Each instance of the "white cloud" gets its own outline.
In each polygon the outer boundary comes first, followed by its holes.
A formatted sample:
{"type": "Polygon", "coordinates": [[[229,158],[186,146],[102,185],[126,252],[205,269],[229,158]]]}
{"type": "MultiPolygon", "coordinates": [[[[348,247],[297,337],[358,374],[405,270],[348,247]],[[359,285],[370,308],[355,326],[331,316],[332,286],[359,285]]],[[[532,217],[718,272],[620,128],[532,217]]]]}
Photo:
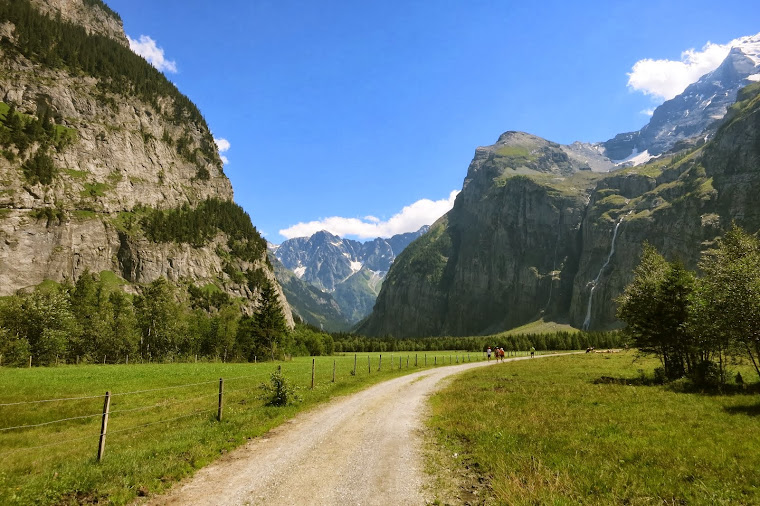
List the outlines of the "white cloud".
{"type": "Polygon", "coordinates": [[[220,153],[220,159],[221,159],[224,165],[229,165],[229,159],[225,156],[221,154],[226,152],[230,149],[231,145],[227,139],[221,138],[216,138],[215,136],[214,141],[220,153]]]}
{"type": "Polygon", "coordinates": [[[310,236],[321,230],[326,230],[341,237],[350,236],[355,236],[362,239],[369,239],[377,237],[390,237],[397,234],[416,231],[424,225],[430,225],[453,207],[454,201],[459,191],[454,189],[447,198],[436,201],[421,199],[406,207],[386,221],[381,221],[373,216],[368,216],[363,219],[354,218],[332,217],[306,223],[299,223],[278,232],[286,238],[303,237],[310,236]]]}
{"type": "Polygon", "coordinates": [[[692,49],[682,52],[680,61],[644,59],[636,62],[629,74],[628,86],[632,89],[661,100],[668,100],[683,92],[688,85],[695,82],[703,75],[717,68],[726,57],[733,44],[739,43],[742,39],[736,39],[726,44],[716,44],[709,42],[699,51],[692,49]]]}
{"type": "Polygon", "coordinates": [[[214,138],[214,142],[215,142],[220,153],[223,153],[229,150],[231,146],[229,141],[223,138],[214,138]]]}
{"type": "Polygon", "coordinates": [[[142,57],[157,69],[162,72],[167,71],[171,73],[178,73],[177,66],[175,61],[165,59],[164,50],[158,47],[155,41],[150,37],[146,35],[140,35],[137,40],[127,36],[131,50],[142,57]]]}
{"type": "Polygon", "coordinates": [[[648,108],[650,109],[646,109],[639,112],[642,114],[648,116],[653,116],[654,110],[656,109],[652,108],[648,108]]]}

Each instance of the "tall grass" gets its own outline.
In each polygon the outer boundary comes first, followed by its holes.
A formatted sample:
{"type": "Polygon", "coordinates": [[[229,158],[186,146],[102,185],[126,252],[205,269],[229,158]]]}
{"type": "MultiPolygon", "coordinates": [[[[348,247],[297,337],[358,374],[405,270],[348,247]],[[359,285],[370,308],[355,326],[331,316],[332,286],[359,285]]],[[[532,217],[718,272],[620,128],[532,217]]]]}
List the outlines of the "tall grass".
{"type": "MultiPolygon", "coordinates": [[[[455,466],[460,476],[469,476],[463,484],[469,491],[478,490],[477,503],[496,504],[760,504],[760,426],[760,404],[756,396],[734,388],[731,394],[679,393],[674,386],[656,386],[640,381],[641,369],[650,375],[657,362],[638,358],[632,352],[609,355],[587,354],[508,363],[466,373],[432,398],[434,414],[430,422],[439,446],[446,449],[445,466],[455,466]]],[[[460,499],[468,495],[464,488],[459,491],[460,499]]],[[[745,378],[751,378],[751,372],[742,372],[745,378]]]]}

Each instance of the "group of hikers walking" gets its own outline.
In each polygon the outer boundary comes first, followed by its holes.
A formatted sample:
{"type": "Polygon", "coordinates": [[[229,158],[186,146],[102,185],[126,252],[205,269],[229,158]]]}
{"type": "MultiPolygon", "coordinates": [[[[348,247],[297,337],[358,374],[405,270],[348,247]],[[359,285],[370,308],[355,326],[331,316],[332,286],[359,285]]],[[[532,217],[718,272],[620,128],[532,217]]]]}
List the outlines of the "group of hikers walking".
{"type": "MultiPolygon", "coordinates": [[[[492,354],[497,361],[503,361],[505,356],[505,352],[503,347],[496,347],[492,349],[489,345],[486,351],[488,361],[490,361],[492,354]]],[[[532,359],[535,354],[535,348],[531,346],[530,351],[530,355],[532,359]]]]}

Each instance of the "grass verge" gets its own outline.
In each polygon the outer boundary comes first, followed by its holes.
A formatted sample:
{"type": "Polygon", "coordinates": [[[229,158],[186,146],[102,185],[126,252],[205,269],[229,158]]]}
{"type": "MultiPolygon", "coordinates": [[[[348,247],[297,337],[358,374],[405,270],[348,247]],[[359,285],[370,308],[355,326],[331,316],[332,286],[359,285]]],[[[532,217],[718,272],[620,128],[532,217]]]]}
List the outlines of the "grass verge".
{"type": "MultiPolygon", "coordinates": [[[[472,371],[460,376],[431,399],[432,416],[428,425],[439,455],[429,458],[438,469],[458,469],[459,487],[454,503],[496,504],[760,504],[760,488],[755,477],[760,473],[760,433],[758,426],[760,407],[755,393],[710,394],[678,392],[673,386],[650,386],[640,380],[642,368],[649,373],[658,364],[655,360],[636,358],[634,352],[614,354],[587,354],[515,362],[472,371]]],[[[754,373],[737,366],[745,378],[752,378],[754,373]]]]}

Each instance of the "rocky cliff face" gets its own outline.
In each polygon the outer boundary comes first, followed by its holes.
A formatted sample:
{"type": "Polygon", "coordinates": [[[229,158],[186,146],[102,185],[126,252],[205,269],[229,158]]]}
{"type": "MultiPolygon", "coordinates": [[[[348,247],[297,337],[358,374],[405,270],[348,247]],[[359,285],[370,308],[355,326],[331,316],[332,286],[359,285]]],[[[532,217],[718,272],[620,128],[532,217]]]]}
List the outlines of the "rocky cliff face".
{"type": "Polygon", "coordinates": [[[583,210],[594,181],[600,176],[587,170],[588,163],[570,156],[562,146],[519,132],[507,132],[492,146],[478,148],[453,209],[424,236],[413,243],[401,254],[387,276],[372,315],[359,330],[372,334],[391,334],[395,336],[462,335],[483,333],[518,325],[542,314],[558,316],[569,303],[574,270],[581,252],[577,236],[583,217],[583,210]]]}
{"type": "Polygon", "coordinates": [[[396,337],[434,335],[467,335],[489,333],[523,324],[540,316],[567,321],[579,328],[601,329],[617,326],[615,300],[632,277],[644,240],[654,245],[669,259],[680,259],[690,268],[695,268],[701,252],[734,222],[753,233],[760,230],[760,212],[752,200],[760,188],[760,84],[745,87],[713,140],[705,145],[644,165],[605,175],[580,170],[548,144],[524,134],[506,133],[496,145],[478,149],[454,208],[424,236],[410,245],[398,258],[387,277],[374,310],[361,330],[371,335],[392,334],[396,337]]]}
{"type": "Polygon", "coordinates": [[[42,13],[52,17],[59,15],[65,21],[83,27],[88,33],[102,35],[113,39],[128,47],[128,40],[124,32],[120,16],[100,0],[31,0],[32,4],[42,13]]]}
{"type": "Polygon", "coordinates": [[[232,254],[228,235],[221,231],[212,239],[192,244],[181,240],[159,241],[148,237],[142,223],[156,209],[194,208],[208,199],[232,203],[232,190],[207,127],[196,108],[156,71],[127,49],[119,17],[98,0],[35,1],[30,3],[17,2],[14,6],[31,7],[28,15],[51,14],[75,24],[66,27],[68,37],[89,37],[85,43],[124,60],[124,66],[111,69],[108,77],[91,72],[81,61],[69,61],[57,66],[42,64],[40,55],[47,47],[37,48],[21,42],[28,27],[9,9],[4,20],[0,50],[0,116],[4,116],[4,143],[0,166],[0,296],[47,280],[74,281],[85,271],[113,271],[132,283],[147,283],[160,276],[202,284],[215,283],[232,295],[244,297],[255,306],[256,288],[229,273],[261,270],[273,282],[274,277],[263,250],[258,258],[238,258],[232,254]],[[138,80],[129,85],[129,69],[142,65],[155,88],[149,91],[138,80]],[[20,135],[13,134],[8,114],[18,118],[20,135]]]}

